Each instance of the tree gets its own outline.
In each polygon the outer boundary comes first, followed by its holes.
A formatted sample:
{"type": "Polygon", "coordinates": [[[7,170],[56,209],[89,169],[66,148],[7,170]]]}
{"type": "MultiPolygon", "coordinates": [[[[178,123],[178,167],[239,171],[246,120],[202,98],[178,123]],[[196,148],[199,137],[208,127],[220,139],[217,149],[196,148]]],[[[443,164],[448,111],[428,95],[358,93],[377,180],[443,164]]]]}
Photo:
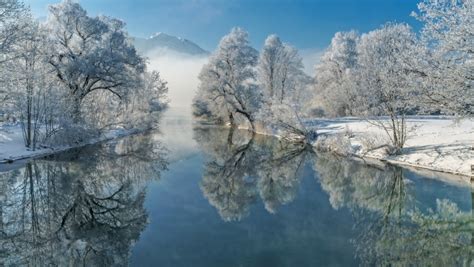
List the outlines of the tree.
{"type": "Polygon", "coordinates": [[[461,116],[472,116],[474,112],[474,72],[474,33],[474,1],[470,0],[423,0],[418,6],[419,12],[412,15],[424,23],[421,33],[421,46],[424,51],[423,59],[410,65],[408,69],[423,78],[422,93],[428,103],[447,112],[454,113],[461,116]]]}
{"type": "Polygon", "coordinates": [[[5,109],[7,105],[11,105],[11,95],[12,91],[11,86],[12,81],[9,72],[5,72],[5,64],[9,62],[17,57],[13,47],[16,44],[25,36],[21,34],[24,33],[23,28],[27,26],[26,20],[27,22],[29,18],[28,9],[20,2],[16,0],[2,0],[0,3],[0,75],[0,109],[5,109]]]}
{"type": "Polygon", "coordinates": [[[12,85],[17,88],[15,100],[17,111],[19,115],[23,130],[23,134],[25,142],[25,146],[34,150],[40,137],[40,132],[41,124],[46,125],[44,118],[46,114],[46,107],[54,101],[52,95],[47,95],[49,87],[51,87],[51,71],[50,67],[47,63],[47,58],[46,51],[47,47],[46,40],[46,34],[37,22],[30,18],[23,29],[21,35],[24,36],[20,42],[13,46],[14,52],[17,56],[8,63],[11,74],[15,81],[12,85]]]}
{"type": "MultiPolygon", "coordinates": [[[[167,108],[168,104],[167,94],[168,90],[167,82],[162,79],[159,72],[155,71],[150,72],[146,71],[142,77],[143,81],[141,86],[129,93],[128,100],[121,108],[119,117],[123,126],[128,128],[145,129],[150,129],[157,125],[161,112],[167,108]]],[[[109,117],[113,124],[118,124],[117,119],[111,113],[109,117]]],[[[101,112],[109,112],[106,110],[101,112]]]]}
{"type": "Polygon", "coordinates": [[[393,153],[399,153],[403,147],[407,138],[407,131],[405,117],[412,108],[415,94],[413,89],[418,85],[412,81],[416,80],[406,70],[405,59],[414,56],[413,54],[416,50],[416,38],[410,27],[405,24],[387,24],[381,28],[362,35],[361,39],[357,48],[358,54],[358,66],[356,75],[359,99],[358,104],[360,114],[369,117],[369,121],[384,129],[392,144],[394,149],[393,153]],[[373,116],[379,116],[386,115],[389,117],[388,122],[384,118],[370,119],[373,116]]]}
{"type": "Polygon", "coordinates": [[[130,90],[137,87],[141,83],[140,76],[145,70],[145,60],[139,56],[130,41],[124,29],[125,25],[122,21],[104,16],[96,17],[89,17],[86,12],[79,4],[69,0],[65,0],[64,2],[50,6],[47,25],[53,45],[49,62],[54,68],[57,78],[68,90],[71,102],[71,115],[75,124],[81,120],[81,104],[85,97],[96,91],[105,91],[120,99],[125,98],[130,90]]]}
{"type": "Polygon", "coordinates": [[[247,32],[239,28],[234,28],[229,34],[222,38],[217,49],[211,56],[208,63],[203,68],[199,76],[200,83],[197,94],[194,100],[194,114],[208,114],[217,121],[224,122],[228,122],[233,126],[246,121],[254,128],[254,116],[258,108],[261,94],[254,82],[256,75],[254,68],[257,62],[257,51],[249,45],[248,36],[247,32]]]}
{"type": "Polygon", "coordinates": [[[332,39],[329,47],[322,56],[320,62],[316,67],[316,78],[317,102],[321,103],[328,116],[343,116],[354,115],[354,100],[356,96],[355,87],[351,82],[353,78],[351,74],[357,66],[357,47],[360,37],[354,30],[349,32],[338,32],[332,39]]]}
{"type": "Polygon", "coordinates": [[[283,103],[284,99],[289,99],[293,100],[297,94],[297,90],[301,90],[300,81],[304,76],[302,60],[296,49],[287,44],[281,42],[278,36],[274,35],[269,35],[266,40],[263,48],[260,54],[258,66],[258,75],[260,83],[266,102],[272,101],[270,102],[283,103]]]}
{"type": "Polygon", "coordinates": [[[285,131],[280,135],[297,135],[302,137],[306,137],[306,130],[300,119],[300,113],[302,109],[302,103],[305,102],[302,98],[311,80],[303,71],[302,58],[298,55],[298,51],[289,45],[281,42],[278,36],[274,35],[269,35],[266,40],[263,48],[260,54],[258,66],[258,78],[263,97],[261,106],[258,116],[258,120],[268,127],[271,132],[274,128],[285,131]]]}
{"type": "Polygon", "coordinates": [[[13,45],[19,41],[22,37],[22,30],[26,25],[24,19],[26,15],[27,18],[29,14],[27,8],[22,3],[17,0],[2,0],[0,3],[0,63],[4,63],[12,58],[12,55],[10,53],[13,45]]]}

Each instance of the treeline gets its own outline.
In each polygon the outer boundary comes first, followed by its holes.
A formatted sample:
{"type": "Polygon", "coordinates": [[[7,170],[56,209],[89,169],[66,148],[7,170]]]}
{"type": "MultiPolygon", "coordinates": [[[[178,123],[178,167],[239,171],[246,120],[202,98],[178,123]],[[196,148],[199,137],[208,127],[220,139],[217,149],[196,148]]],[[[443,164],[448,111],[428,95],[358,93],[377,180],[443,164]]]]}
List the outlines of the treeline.
{"type": "Polygon", "coordinates": [[[165,97],[168,89],[165,81],[161,79],[159,73],[147,71],[146,60],[138,54],[131,41],[123,21],[105,16],[91,17],[78,3],[68,0],[50,6],[47,20],[41,23],[33,18],[29,9],[22,3],[17,0],[0,0],[0,119],[20,123],[22,127],[26,146],[34,150],[40,145],[52,145],[81,142],[111,129],[126,128],[149,127],[155,114],[166,107],[167,102],[165,97]]]}
{"type": "Polygon", "coordinates": [[[292,133],[305,134],[302,117],[326,117],[357,116],[372,120],[386,131],[394,147],[398,150],[403,147],[406,139],[405,115],[428,114],[445,114],[471,117],[474,112],[474,92],[473,88],[474,70],[474,1],[426,0],[418,4],[418,11],[411,14],[424,24],[419,33],[415,33],[408,24],[388,23],[375,30],[361,35],[354,31],[336,33],[330,44],[315,67],[315,74],[313,78],[304,74],[301,58],[294,48],[282,42],[275,34],[268,37],[260,54],[249,45],[248,34],[240,28],[236,28],[223,38],[200,75],[201,84],[194,100],[194,116],[215,122],[236,125],[247,124],[254,128],[260,123],[266,128],[291,130],[292,133]],[[379,120],[379,116],[388,116],[388,120],[379,120]]]}

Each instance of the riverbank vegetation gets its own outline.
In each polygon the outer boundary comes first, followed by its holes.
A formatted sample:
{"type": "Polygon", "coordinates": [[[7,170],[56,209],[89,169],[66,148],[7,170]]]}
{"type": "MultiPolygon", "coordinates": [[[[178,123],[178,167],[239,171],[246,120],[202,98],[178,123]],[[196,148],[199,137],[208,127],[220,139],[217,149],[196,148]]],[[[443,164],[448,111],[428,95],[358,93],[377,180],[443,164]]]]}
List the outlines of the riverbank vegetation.
{"type": "Polygon", "coordinates": [[[361,34],[354,31],[337,32],[315,68],[315,74],[313,78],[304,74],[302,60],[295,48],[283,42],[275,35],[269,36],[260,52],[250,46],[247,32],[240,28],[235,28],[223,38],[203,69],[199,78],[201,82],[193,103],[194,115],[198,118],[215,123],[248,128],[254,131],[287,136],[300,136],[308,142],[313,142],[316,134],[310,131],[304,121],[320,117],[338,117],[353,116],[358,117],[384,130],[387,154],[401,154],[410,135],[406,120],[408,115],[452,115],[457,118],[472,117],[474,110],[473,70],[474,66],[474,1],[443,1],[425,0],[418,4],[418,10],[411,14],[423,24],[419,32],[414,31],[410,25],[390,22],[370,32],[361,34]]]}
{"type": "Polygon", "coordinates": [[[30,151],[40,148],[66,145],[71,146],[88,141],[116,129],[144,129],[152,127],[160,112],[167,107],[166,94],[168,90],[167,85],[158,72],[152,72],[147,69],[146,60],[138,54],[127,32],[123,21],[107,16],[90,16],[78,3],[68,0],[50,6],[47,19],[41,23],[32,17],[30,10],[18,0],[1,0],[0,8],[0,120],[21,125],[24,144],[30,151]]]}

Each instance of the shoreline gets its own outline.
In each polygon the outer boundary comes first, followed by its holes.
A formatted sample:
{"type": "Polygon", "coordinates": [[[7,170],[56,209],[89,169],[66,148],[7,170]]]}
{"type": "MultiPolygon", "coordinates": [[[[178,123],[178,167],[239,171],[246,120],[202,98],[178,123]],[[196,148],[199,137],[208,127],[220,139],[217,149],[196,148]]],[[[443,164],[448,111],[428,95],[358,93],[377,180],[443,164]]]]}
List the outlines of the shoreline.
{"type": "MultiPolygon", "coordinates": [[[[339,156],[351,158],[362,161],[363,163],[376,161],[383,164],[390,164],[418,172],[433,172],[450,176],[455,176],[461,180],[469,184],[474,180],[474,172],[464,171],[460,171],[454,168],[446,168],[434,161],[429,164],[418,163],[409,158],[410,154],[403,154],[395,156],[384,155],[379,153],[366,153],[346,151],[341,152],[327,144],[318,144],[317,141],[309,145],[317,152],[322,153],[330,153],[339,156]],[[402,159],[395,158],[400,156],[402,159]]],[[[113,130],[107,133],[102,136],[77,145],[42,149],[31,151],[24,150],[16,155],[11,156],[0,159],[0,172],[4,169],[10,169],[6,166],[12,166],[19,162],[43,157],[67,151],[72,149],[79,148],[129,136],[147,131],[145,130],[132,129],[130,130],[113,130]]],[[[335,127],[334,123],[348,122],[346,117],[339,120],[331,120],[333,123],[326,123],[325,127],[316,128],[319,133],[317,140],[334,136],[340,136],[347,126],[341,127],[335,127]]],[[[271,132],[258,130],[254,130],[255,134],[273,137],[282,140],[282,137],[275,132],[271,132]]],[[[229,128],[229,125],[212,125],[200,123],[195,121],[192,125],[204,127],[220,127],[229,128]]],[[[425,118],[414,118],[417,120],[452,120],[449,118],[444,118],[429,117],[425,118]]],[[[356,138],[341,137],[347,139],[351,145],[357,144],[356,138]]],[[[237,129],[242,130],[252,131],[249,127],[241,126],[237,129]]],[[[368,134],[368,130],[359,132],[359,134],[368,134]]],[[[313,127],[318,120],[312,120],[313,127]]],[[[468,165],[470,161],[474,161],[474,156],[466,164],[468,165]]],[[[352,118],[351,121],[360,122],[360,121],[352,118]]],[[[464,163],[458,160],[457,165],[464,163]]],[[[453,177],[446,179],[453,180],[453,177]]],[[[321,123],[326,120],[320,120],[321,123]]]]}
{"type": "Polygon", "coordinates": [[[86,142],[75,145],[67,146],[55,147],[51,148],[39,149],[32,151],[25,150],[27,154],[19,153],[21,155],[15,155],[0,159],[0,173],[5,169],[10,169],[2,167],[9,166],[13,166],[17,163],[23,161],[45,157],[59,153],[65,152],[69,150],[75,149],[110,141],[142,133],[148,130],[129,129],[131,130],[113,130],[105,134],[101,137],[96,138],[89,140],[86,142]]]}
{"type": "MultiPolygon", "coordinates": [[[[356,152],[345,151],[344,153],[339,153],[334,149],[329,146],[318,147],[317,141],[309,145],[317,152],[324,153],[329,153],[340,156],[367,161],[377,161],[381,163],[386,163],[417,172],[434,172],[444,176],[456,176],[457,179],[450,177],[444,177],[450,180],[461,180],[467,184],[471,184],[474,179],[474,172],[470,172],[470,167],[465,168],[464,172],[459,168],[449,168],[449,166],[466,164],[464,166],[474,164],[474,155],[468,159],[468,163],[460,159],[453,162],[439,163],[443,158],[433,161],[428,164],[418,163],[416,158],[412,159],[409,157],[414,155],[427,157],[428,153],[435,151],[438,153],[436,146],[438,143],[432,142],[433,149],[416,154],[405,153],[400,155],[383,155],[374,151],[376,153],[359,154],[356,152]],[[395,159],[399,157],[402,159],[395,159]]],[[[362,119],[350,117],[351,118],[327,119],[315,119],[309,120],[311,127],[317,130],[318,134],[318,140],[323,136],[327,137],[340,135],[353,123],[365,123],[362,119]],[[319,127],[318,123],[326,124],[319,127]]],[[[407,119],[420,123],[441,122],[449,125],[448,129],[453,129],[456,122],[453,121],[453,117],[445,116],[414,116],[407,119]]],[[[435,128],[435,130],[429,134],[420,134],[421,138],[430,140],[444,139],[438,136],[442,134],[443,127],[435,128]]],[[[277,133],[265,132],[254,130],[255,134],[270,136],[275,138],[282,139],[277,133]]],[[[358,135],[367,135],[372,133],[373,129],[369,129],[371,126],[366,126],[362,129],[358,129],[358,135]]],[[[360,146],[359,141],[352,138],[345,138],[349,142],[351,146],[360,146]]],[[[456,145],[461,146],[465,145],[447,141],[444,146],[451,146],[456,145]]],[[[415,143],[406,147],[407,150],[413,149],[420,145],[415,143]]],[[[467,122],[472,131],[474,125],[474,121],[468,119],[467,122]]],[[[249,127],[239,125],[238,129],[252,131],[249,127]]],[[[467,147],[469,153],[474,154],[474,149],[467,147]]],[[[474,134],[472,137],[474,144],[474,134]]],[[[467,132],[468,135],[473,132],[467,132]]],[[[223,127],[230,127],[226,125],[223,127]]],[[[418,125],[417,127],[424,127],[418,125]]],[[[453,156],[448,154],[447,156],[453,156]]]]}

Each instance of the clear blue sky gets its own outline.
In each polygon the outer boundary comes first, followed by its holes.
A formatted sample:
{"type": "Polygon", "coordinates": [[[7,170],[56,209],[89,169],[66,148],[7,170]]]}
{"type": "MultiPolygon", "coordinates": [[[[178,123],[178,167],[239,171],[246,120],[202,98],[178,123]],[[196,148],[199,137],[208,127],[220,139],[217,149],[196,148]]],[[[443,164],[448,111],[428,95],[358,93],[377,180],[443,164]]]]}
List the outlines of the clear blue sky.
{"type": "MultiPolygon", "coordinates": [[[[156,32],[162,32],[190,39],[208,50],[213,50],[220,38],[224,35],[234,26],[240,26],[249,31],[252,43],[255,47],[260,48],[267,34],[276,33],[285,41],[301,49],[321,49],[327,46],[335,32],[354,29],[362,33],[375,28],[388,21],[407,22],[416,29],[420,26],[410,15],[411,11],[416,10],[417,0],[80,0],[81,5],[92,15],[103,14],[119,18],[125,21],[131,36],[146,37],[156,32]]],[[[47,15],[47,5],[59,1],[51,0],[25,0],[36,16],[43,17],[47,15]]]]}

